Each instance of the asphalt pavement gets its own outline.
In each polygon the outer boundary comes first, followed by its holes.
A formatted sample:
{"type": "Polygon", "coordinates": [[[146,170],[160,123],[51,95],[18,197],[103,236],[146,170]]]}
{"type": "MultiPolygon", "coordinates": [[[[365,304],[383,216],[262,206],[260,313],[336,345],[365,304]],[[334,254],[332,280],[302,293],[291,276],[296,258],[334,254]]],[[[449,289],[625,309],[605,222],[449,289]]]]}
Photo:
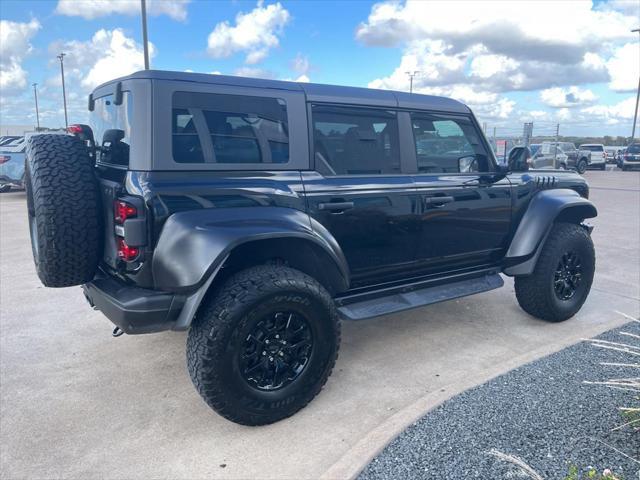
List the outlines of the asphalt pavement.
{"type": "Polygon", "coordinates": [[[191,385],[185,366],[185,334],[172,332],[141,336],[111,337],[112,324],[86,304],[79,287],[47,290],[37,280],[31,257],[23,191],[0,195],[0,478],[272,478],[352,478],[400,432],[446,399],[521,365],[625,323],[618,311],[637,317],[640,307],[640,172],[596,171],[587,173],[593,198],[600,212],[593,235],[597,251],[597,271],[591,295],[577,317],[560,324],[549,324],[527,316],[517,305],[510,279],[500,290],[362,322],[344,324],[340,358],[324,390],[308,407],[289,419],[267,427],[246,428],[221,419],[205,405],[191,385]]]}

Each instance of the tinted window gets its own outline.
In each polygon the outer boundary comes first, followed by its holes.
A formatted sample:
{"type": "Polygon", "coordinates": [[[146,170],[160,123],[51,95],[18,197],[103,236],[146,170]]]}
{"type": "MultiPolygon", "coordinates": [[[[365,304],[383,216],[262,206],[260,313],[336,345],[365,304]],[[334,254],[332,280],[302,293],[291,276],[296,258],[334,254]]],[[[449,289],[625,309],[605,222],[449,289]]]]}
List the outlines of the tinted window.
{"type": "Polygon", "coordinates": [[[583,145],[579,148],[586,150],[588,150],[594,152],[601,152],[604,150],[603,146],[599,145],[583,145]]]}
{"type": "Polygon", "coordinates": [[[640,144],[631,144],[627,149],[627,153],[633,154],[637,154],[640,153],[640,144]]]}
{"type": "Polygon", "coordinates": [[[129,151],[131,135],[132,111],[132,98],[130,92],[124,91],[122,104],[115,106],[113,95],[108,95],[95,99],[95,107],[91,113],[90,122],[93,131],[96,144],[103,147],[97,154],[97,160],[102,163],[121,165],[129,165],[129,151]]]}
{"type": "Polygon", "coordinates": [[[385,110],[313,105],[313,135],[315,162],[316,170],[326,175],[367,175],[400,173],[400,161],[398,141],[398,124],[395,112],[385,110]]]}
{"type": "Polygon", "coordinates": [[[231,95],[181,92],[176,92],[173,97],[172,122],[172,145],[174,161],[181,163],[221,163],[226,164],[243,163],[287,163],[289,159],[289,148],[286,104],[282,99],[231,95]]]}
{"type": "Polygon", "coordinates": [[[470,120],[464,117],[452,117],[435,114],[419,113],[412,113],[411,118],[414,135],[418,167],[418,172],[452,173],[486,171],[488,167],[488,160],[485,149],[483,148],[476,130],[470,120]]]}

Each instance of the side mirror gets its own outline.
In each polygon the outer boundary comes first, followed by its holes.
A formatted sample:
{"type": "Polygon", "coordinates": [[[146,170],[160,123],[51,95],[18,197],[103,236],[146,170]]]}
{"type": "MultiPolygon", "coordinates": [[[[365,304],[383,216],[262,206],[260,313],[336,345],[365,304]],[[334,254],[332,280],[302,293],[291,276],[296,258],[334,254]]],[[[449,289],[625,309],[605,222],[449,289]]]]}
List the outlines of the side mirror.
{"type": "Polygon", "coordinates": [[[475,155],[468,155],[470,156],[465,156],[458,159],[458,165],[460,173],[467,173],[474,172],[478,171],[476,159],[475,155]]]}
{"type": "Polygon", "coordinates": [[[529,166],[528,161],[531,157],[531,153],[528,147],[515,147],[510,150],[508,157],[508,161],[507,164],[510,170],[514,172],[523,172],[529,170],[529,166]]]}

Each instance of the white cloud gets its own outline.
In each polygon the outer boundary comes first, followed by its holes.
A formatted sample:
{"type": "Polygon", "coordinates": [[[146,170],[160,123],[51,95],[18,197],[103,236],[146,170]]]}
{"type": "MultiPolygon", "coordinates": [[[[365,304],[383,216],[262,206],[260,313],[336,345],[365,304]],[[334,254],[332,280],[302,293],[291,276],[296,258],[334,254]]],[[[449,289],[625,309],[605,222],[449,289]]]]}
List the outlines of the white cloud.
{"type": "Polygon", "coordinates": [[[633,118],[635,106],[635,96],[631,96],[626,99],[614,105],[597,105],[581,109],[580,112],[592,121],[597,122],[598,120],[602,120],[610,124],[614,124],[624,120],[629,120],[633,118]]]}
{"type": "MultiPolygon", "coordinates": [[[[59,0],[55,11],[57,14],[69,16],[79,16],[89,20],[114,14],[135,15],[140,15],[140,0],[59,0]]],[[[187,17],[187,6],[190,0],[147,0],[147,11],[149,15],[166,15],[178,21],[185,21],[187,17]]]]}
{"type": "Polygon", "coordinates": [[[0,89],[4,95],[24,89],[27,85],[27,72],[23,69],[22,64],[24,58],[34,49],[29,42],[41,27],[39,20],[34,19],[25,23],[2,20],[0,22],[0,89]]]}
{"type": "Polygon", "coordinates": [[[234,71],[234,75],[238,76],[255,78],[272,79],[276,79],[277,75],[273,72],[269,70],[257,67],[249,67],[245,66],[237,69],[234,71]]]}
{"type": "Polygon", "coordinates": [[[589,89],[582,89],[576,86],[572,86],[568,88],[555,87],[543,90],[540,93],[540,98],[543,103],[551,107],[558,108],[581,106],[591,104],[597,100],[597,96],[589,89]]]}
{"type": "Polygon", "coordinates": [[[638,11],[626,3],[618,1],[610,5],[596,4],[588,0],[564,0],[547,3],[536,1],[507,2],[499,0],[460,0],[455,2],[410,0],[404,2],[389,0],[375,4],[371,9],[368,18],[356,28],[355,38],[366,46],[401,47],[402,51],[398,64],[392,71],[369,82],[369,87],[408,91],[410,82],[407,72],[418,71],[413,81],[414,92],[452,97],[470,105],[479,117],[499,123],[519,121],[518,114],[530,119],[567,122],[590,121],[575,109],[592,105],[598,100],[594,93],[582,85],[610,82],[610,87],[618,91],[632,91],[637,85],[640,61],[637,49],[632,51],[629,30],[637,27],[638,11]],[[530,112],[516,111],[515,101],[503,94],[517,91],[538,91],[543,104],[556,109],[549,113],[538,106],[530,112]]]}
{"type": "Polygon", "coordinates": [[[247,13],[241,12],[236,15],[234,27],[227,21],[218,23],[208,37],[208,53],[214,58],[226,58],[238,52],[247,52],[245,62],[249,64],[256,64],[265,59],[271,49],[279,45],[279,38],[292,16],[279,2],[265,7],[260,0],[255,8],[247,13]]]}
{"type": "Polygon", "coordinates": [[[506,2],[497,0],[474,1],[470,0],[455,2],[455,14],[452,14],[452,3],[444,1],[430,1],[408,0],[404,5],[394,0],[375,4],[366,22],[361,23],[356,30],[356,38],[368,45],[390,46],[426,38],[443,40],[460,50],[479,43],[485,45],[491,52],[519,59],[580,61],[585,53],[593,47],[599,47],[603,41],[628,37],[628,31],[638,21],[636,16],[615,10],[595,10],[591,1],[585,0],[578,1],[572,0],[554,1],[552,7],[546,8],[537,1],[506,2]]]}
{"type": "Polygon", "coordinates": [[[308,57],[298,53],[292,62],[291,67],[293,71],[301,75],[306,75],[310,72],[311,66],[308,57]]]}
{"type": "Polygon", "coordinates": [[[609,1],[599,4],[597,8],[601,10],[608,11],[608,10],[619,11],[627,15],[634,15],[640,19],[640,3],[636,0],[609,0],[609,1]]]}
{"type": "Polygon", "coordinates": [[[480,55],[473,58],[470,65],[471,74],[484,79],[490,78],[497,74],[515,71],[521,63],[503,55],[488,54],[490,55],[480,55]]]}
{"type": "Polygon", "coordinates": [[[638,86],[638,79],[640,75],[640,46],[638,41],[626,44],[615,50],[614,54],[607,62],[607,67],[611,76],[611,81],[609,85],[611,89],[620,92],[627,92],[636,90],[638,86]]]}
{"type": "MultiPolygon", "coordinates": [[[[65,58],[65,71],[69,77],[74,78],[88,91],[100,84],[115,78],[127,75],[144,68],[143,47],[133,39],[126,36],[122,29],[118,28],[112,30],[101,29],[94,34],[89,41],[77,41],[57,42],[49,46],[51,54],[63,51],[67,54],[65,58]]],[[[151,57],[155,56],[155,47],[150,42],[149,51],[151,57]]],[[[57,76],[50,80],[56,84],[57,76]]]]}
{"type": "Polygon", "coordinates": [[[296,82],[304,83],[308,83],[310,82],[310,78],[305,74],[304,74],[302,75],[301,75],[294,80],[296,82]]]}

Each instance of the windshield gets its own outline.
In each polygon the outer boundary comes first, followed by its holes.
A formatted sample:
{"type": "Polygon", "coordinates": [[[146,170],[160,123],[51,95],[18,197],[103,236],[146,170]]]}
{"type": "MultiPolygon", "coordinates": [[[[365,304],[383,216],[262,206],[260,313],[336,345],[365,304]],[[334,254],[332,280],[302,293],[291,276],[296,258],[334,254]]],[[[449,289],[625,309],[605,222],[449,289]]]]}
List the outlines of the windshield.
{"type": "Polygon", "coordinates": [[[119,165],[127,166],[129,162],[129,150],[131,134],[132,104],[130,92],[123,92],[123,101],[121,105],[114,105],[114,98],[112,94],[95,99],[95,107],[91,114],[90,125],[93,131],[96,145],[100,147],[97,157],[98,162],[119,165]]]}

